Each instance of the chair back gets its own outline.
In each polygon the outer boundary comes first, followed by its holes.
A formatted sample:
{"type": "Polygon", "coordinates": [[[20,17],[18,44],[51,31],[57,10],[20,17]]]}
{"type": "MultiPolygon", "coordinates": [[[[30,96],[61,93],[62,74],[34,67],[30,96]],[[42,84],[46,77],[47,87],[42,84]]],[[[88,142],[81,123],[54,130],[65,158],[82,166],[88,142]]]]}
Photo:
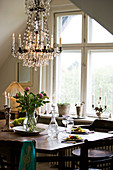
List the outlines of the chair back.
{"type": "Polygon", "coordinates": [[[92,124],[90,127],[91,129],[92,130],[104,132],[113,131],[113,121],[106,120],[102,120],[96,119],[92,124]]]}
{"type": "MultiPolygon", "coordinates": [[[[101,147],[107,148],[108,151],[113,145],[113,138],[108,138],[110,139],[104,139],[95,141],[91,141],[85,140],[84,144],[81,148],[81,158],[79,159],[84,160],[81,166],[81,169],[87,170],[89,165],[88,164],[88,149],[91,149],[100,147],[103,148],[101,147]]],[[[106,163],[108,164],[108,162],[110,162],[111,170],[113,169],[113,154],[112,156],[106,159],[103,159],[103,157],[99,157],[99,159],[100,160],[95,162],[96,163],[100,163],[99,161],[100,161],[101,159],[101,163],[106,163]]]]}
{"type": "MultiPolygon", "coordinates": [[[[4,169],[5,169],[6,166],[8,170],[10,169],[11,170],[18,170],[20,158],[21,152],[23,146],[23,142],[17,141],[7,141],[3,140],[3,142],[1,139],[0,144],[0,164],[3,170],[4,169]]],[[[35,141],[33,141],[33,142],[35,146],[35,141]]]]}
{"type": "Polygon", "coordinates": [[[0,162],[2,169],[6,169],[3,167],[7,167],[7,169],[16,170],[18,169],[19,162],[20,158],[21,148],[23,144],[23,142],[13,141],[6,141],[2,140],[4,141],[0,141],[0,152],[1,162],[0,162]]]}

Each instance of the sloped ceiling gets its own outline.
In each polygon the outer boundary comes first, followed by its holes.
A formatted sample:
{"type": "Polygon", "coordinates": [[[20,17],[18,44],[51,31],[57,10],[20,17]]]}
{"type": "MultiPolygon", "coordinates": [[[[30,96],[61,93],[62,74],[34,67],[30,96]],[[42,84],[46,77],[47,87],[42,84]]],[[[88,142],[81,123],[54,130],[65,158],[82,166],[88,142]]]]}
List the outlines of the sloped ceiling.
{"type": "Polygon", "coordinates": [[[24,5],[24,0],[0,0],[0,66],[1,68],[3,64],[8,56],[11,55],[11,37],[13,32],[14,32],[18,34],[19,32],[20,31],[21,32],[21,26],[24,25],[24,24],[26,20],[24,5]],[[20,30],[19,30],[17,29],[20,28],[20,30]],[[17,32],[17,30],[19,31],[17,32]]]}
{"type": "Polygon", "coordinates": [[[111,33],[113,34],[113,0],[69,0],[72,2],[81,9],[87,14],[98,22],[111,33]]]}
{"type": "MultiPolygon", "coordinates": [[[[23,33],[25,29],[26,24],[25,5],[24,7],[25,0],[0,0],[0,68],[2,67],[8,57],[11,57],[11,46],[12,42],[11,37],[13,32],[17,34],[16,35],[17,37],[19,33],[23,33]]],[[[71,3],[73,3],[81,9],[90,16],[96,20],[102,25],[109,31],[113,34],[113,8],[112,10],[113,5],[113,1],[111,0],[70,0],[71,3]]],[[[69,5],[69,0],[57,0],[52,0],[53,6],[57,1],[57,5],[62,1],[62,5],[63,3],[69,5]]]]}

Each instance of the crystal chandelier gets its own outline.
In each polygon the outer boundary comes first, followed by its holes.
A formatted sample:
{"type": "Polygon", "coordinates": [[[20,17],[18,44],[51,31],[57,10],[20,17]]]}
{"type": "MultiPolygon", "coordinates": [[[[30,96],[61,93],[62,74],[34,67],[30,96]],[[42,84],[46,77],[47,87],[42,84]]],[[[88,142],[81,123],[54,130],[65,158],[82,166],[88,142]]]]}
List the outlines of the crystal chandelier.
{"type": "Polygon", "coordinates": [[[37,67],[45,65],[47,65],[51,59],[52,59],[61,53],[62,49],[61,42],[61,37],[59,40],[59,46],[58,48],[56,44],[53,44],[53,35],[51,35],[51,40],[50,42],[50,38],[48,26],[48,22],[47,17],[49,16],[50,8],[50,4],[51,0],[25,0],[25,11],[28,17],[27,22],[26,29],[23,37],[23,41],[22,43],[21,34],[19,34],[18,40],[18,44],[15,43],[15,36],[13,32],[12,41],[12,55],[23,61],[23,66],[32,67],[34,67],[35,71],[37,70],[37,67]]]}

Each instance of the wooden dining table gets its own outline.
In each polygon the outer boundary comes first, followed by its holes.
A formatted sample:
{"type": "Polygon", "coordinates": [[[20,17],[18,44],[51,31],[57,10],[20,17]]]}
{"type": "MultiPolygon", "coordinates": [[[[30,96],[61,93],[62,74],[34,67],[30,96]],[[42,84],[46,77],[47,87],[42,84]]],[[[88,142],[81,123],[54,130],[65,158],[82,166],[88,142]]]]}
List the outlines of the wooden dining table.
{"type": "MultiPolygon", "coordinates": [[[[51,140],[48,135],[47,132],[48,125],[42,124],[37,124],[37,127],[44,128],[45,130],[37,135],[33,136],[29,136],[13,132],[2,132],[4,131],[0,130],[0,141],[12,141],[13,143],[19,141],[19,142],[28,141],[35,141],[35,147],[36,153],[40,153],[51,154],[58,153],[58,157],[61,158],[64,156],[64,152],[66,149],[70,149],[75,147],[78,146],[82,148],[84,141],[75,143],[60,142],[62,141],[58,139],[51,140]]],[[[103,140],[101,139],[112,138],[113,136],[113,134],[106,133],[100,132],[93,132],[95,133],[90,133],[86,135],[80,135],[83,139],[84,140],[86,139],[90,141],[103,140]]],[[[63,169],[64,165],[64,160],[62,159],[60,159],[58,169],[60,170],[63,169]]],[[[0,128],[1,130],[4,125],[4,124],[3,120],[0,120],[0,128]]],[[[2,149],[2,152],[3,150],[3,144],[1,149],[1,145],[0,147],[0,154],[2,149]]],[[[60,127],[60,131],[64,130],[64,128],[62,127],[60,127]]],[[[46,159],[41,158],[44,160],[43,161],[47,161],[46,158],[48,157],[43,157],[46,159]]],[[[42,161],[39,156],[39,160],[37,159],[38,161],[42,161]]],[[[4,145],[4,153],[6,149],[4,145]]],[[[59,159],[56,159],[57,162],[59,159]]],[[[83,167],[81,167],[81,170],[82,170],[83,167]]],[[[10,155],[11,157],[11,152],[10,155]]],[[[68,133],[67,135],[69,135],[68,133]]]]}

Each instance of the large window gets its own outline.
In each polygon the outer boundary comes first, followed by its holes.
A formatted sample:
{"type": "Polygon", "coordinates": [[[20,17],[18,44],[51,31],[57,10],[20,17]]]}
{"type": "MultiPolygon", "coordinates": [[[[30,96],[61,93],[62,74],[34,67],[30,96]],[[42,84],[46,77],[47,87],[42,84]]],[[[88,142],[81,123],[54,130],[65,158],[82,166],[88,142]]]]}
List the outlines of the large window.
{"type": "Polygon", "coordinates": [[[112,114],[113,110],[113,47],[113,37],[111,33],[110,33],[97,22],[91,18],[86,16],[83,12],[76,13],[72,13],[62,14],[55,14],[55,21],[56,42],[59,43],[59,38],[62,37],[62,43],[63,51],[57,59],[56,84],[56,102],[71,102],[71,112],[75,114],[75,108],[74,104],[80,102],[84,101],[85,102],[83,115],[96,114],[92,110],[92,95],[94,95],[94,103],[96,107],[98,101],[99,95],[99,89],[101,89],[102,104],[104,108],[105,102],[105,95],[107,99],[107,112],[112,114]]]}
{"type": "Polygon", "coordinates": [[[91,94],[94,94],[95,99],[94,102],[95,106],[97,106],[100,95],[99,89],[101,88],[101,96],[102,98],[101,103],[103,107],[107,104],[108,108],[107,107],[107,112],[112,113],[113,107],[113,50],[109,50],[105,49],[107,50],[89,50],[88,53],[88,87],[87,100],[87,112],[90,113],[91,113],[91,105],[92,105],[91,101],[92,97],[91,94]],[[107,101],[104,100],[106,100],[105,98],[107,97],[107,101]]]}
{"type": "Polygon", "coordinates": [[[59,65],[57,72],[58,70],[57,77],[57,84],[58,82],[57,89],[57,102],[60,103],[64,102],[65,103],[71,103],[71,111],[72,113],[75,107],[76,106],[74,106],[77,101],[80,101],[80,96],[81,78],[81,51],[78,50],[74,51],[70,51],[64,50],[60,56],[58,58],[58,67],[59,65]]]}

